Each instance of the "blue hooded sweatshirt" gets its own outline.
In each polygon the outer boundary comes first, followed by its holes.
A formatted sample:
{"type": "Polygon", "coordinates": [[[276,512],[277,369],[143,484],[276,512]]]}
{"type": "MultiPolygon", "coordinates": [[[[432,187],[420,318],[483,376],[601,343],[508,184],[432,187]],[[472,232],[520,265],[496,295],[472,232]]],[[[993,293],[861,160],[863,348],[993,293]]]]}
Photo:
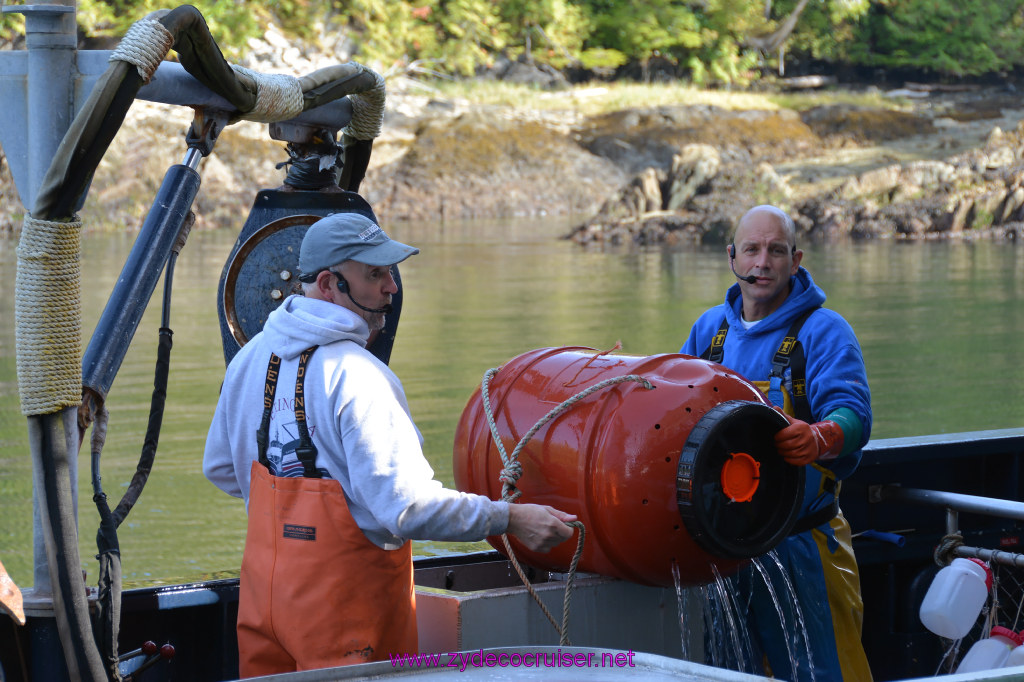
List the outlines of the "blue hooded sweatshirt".
{"type": "MultiPolygon", "coordinates": [[[[836,312],[820,307],[826,299],[825,293],[813,281],[808,271],[802,267],[790,280],[792,290],[781,306],[749,329],[743,327],[741,289],[736,283],[726,293],[725,302],[704,312],[693,326],[680,353],[699,356],[709,347],[724,318],[729,324],[721,364],[736,371],[751,381],[768,381],[773,357],[794,320],[807,310],[819,308],[808,317],[797,336],[805,353],[807,394],[814,421],[819,421],[838,408],[849,408],[859,419],[862,426],[861,441],[854,450],[826,464],[840,480],[855,470],[861,458],[861,447],[868,441],[871,425],[870,395],[861,349],[851,326],[836,312]]],[[[784,381],[787,391],[791,391],[791,376],[788,367],[784,381]]]]}

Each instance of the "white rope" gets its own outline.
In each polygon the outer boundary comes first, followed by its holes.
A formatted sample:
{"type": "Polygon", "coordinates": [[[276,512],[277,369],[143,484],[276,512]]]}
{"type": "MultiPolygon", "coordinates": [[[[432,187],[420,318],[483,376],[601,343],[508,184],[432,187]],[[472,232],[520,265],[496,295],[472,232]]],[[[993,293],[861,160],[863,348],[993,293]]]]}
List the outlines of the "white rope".
{"type": "Polygon", "coordinates": [[[82,391],[80,333],[80,241],[81,221],[55,222],[38,220],[26,213],[17,252],[17,269],[15,299],[15,313],[17,372],[22,413],[27,416],[53,413],[80,404],[82,391]]]}
{"type": "Polygon", "coordinates": [[[481,384],[482,402],[493,439],[504,465],[499,477],[503,484],[502,499],[508,501],[515,501],[521,494],[515,485],[522,473],[522,466],[518,459],[520,452],[541,427],[589,395],[610,386],[625,382],[639,382],[649,391],[655,387],[646,379],[639,375],[633,374],[610,378],[594,384],[559,404],[539,420],[520,440],[510,455],[506,454],[492,411],[489,395],[489,382],[499,372],[501,368],[492,368],[486,372],[481,384]]]}
{"type": "Polygon", "coordinates": [[[161,22],[149,18],[145,18],[133,23],[111,56],[108,61],[124,61],[136,66],[144,82],[148,83],[164,58],[173,45],[174,37],[161,22]]]}
{"type": "Polygon", "coordinates": [[[241,115],[246,120],[266,123],[291,119],[304,111],[303,92],[298,78],[285,74],[264,74],[236,65],[231,65],[236,74],[243,74],[253,79],[257,88],[257,100],[253,109],[241,115]]]}
{"type": "Polygon", "coordinates": [[[386,88],[383,76],[364,66],[356,64],[375,77],[375,85],[367,91],[348,95],[352,108],[352,117],[348,125],[344,130],[344,134],[350,137],[361,140],[372,140],[381,134],[386,97],[386,88]]]}
{"type": "MultiPolygon", "coordinates": [[[[590,395],[609,386],[631,381],[641,383],[645,389],[652,390],[655,386],[642,376],[633,374],[606,379],[587,388],[564,401],[544,415],[520,440],[510,455],[506,454],[494,417],[489,394],[489,385],[492,378],[499,372],[501,368],[492,368],[486,372],[481,383],[481,398],[491,434],[504,466],[498,477],[503,484],[502,500],[511,504],[523,494],[515,486],[522,473],[522,464],[518,461],[519,454],[532,437],[547,423],[590,395]]],[[[580,531],[577,548],[571,560],[563,600],[563,619],[560,627],[532,586],[514,554],[506,533],[501,536],[509,559],[527,590],[560,635],[560,646],[571,646],[568,631],[570,605],[577,573],[577,567],[583,552],[586,528],[581,521],[567,523],[580,531]]]]}

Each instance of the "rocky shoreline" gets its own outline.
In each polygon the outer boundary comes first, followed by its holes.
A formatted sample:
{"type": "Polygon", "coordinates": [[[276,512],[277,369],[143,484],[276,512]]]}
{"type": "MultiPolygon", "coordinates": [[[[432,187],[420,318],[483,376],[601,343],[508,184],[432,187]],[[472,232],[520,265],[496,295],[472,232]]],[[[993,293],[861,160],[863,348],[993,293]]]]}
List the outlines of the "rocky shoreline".
{"type": "Polygon", "coordinates": [[[374,169],[367,177],[368,195],[385,217],[416,220],[545,215],[582,216],[568,237],[581,244],[721,242],[746,207],[773,202],[791,212],[803,237],[819,240],[858,238],[926,239],[991,237],[1016,239],[1024,219],[1024,112],[1012,94],[992,89],[953,93],[920,91],[902,110],[864,108],[842,104],[821,106],[801,112],[786,109],[731,111],[704,105],[684,105],[625,110],[597,117],[510,114],[502,111],[459,110],[432,103],[390,128],[407,131],[402,139],[409,149],[374,169]]]}
{"type": "MultiPolygon", "coordinates": [[[[792,213],[802,235],[813,239],[882,238],[906,239],[995,237],[1015,239],[1024,225],[1024,111],[1012,93],[993,89],[954,93],[920,92],[899,110],[831,104],[800,112],[788,109],[732,111],[706,105],[678,105],[627,109],[599,116],[585,117],[570,105],[579,92],[551,93],[566,100],[566,107],[541,110],[479,105],[398,91],[390,97],[382,136],[375,141],[373,160],[361,189],[383,222],[566,216],[576,226],[568,236],[581,244],[721,241],[743,210],[757,203],[776,203],[792,213]]],[[[167,166],[177,162],[184,148],[180,137],[192,112],[140,102],[135,105],[96,174],[85,212],[96,211],[114,224],[138,227],[167,166]]],[[[203,187],[196,205],[199,227],[223,225],[244,214],[257,190],[278,185],[283,175],[274,165],[286,157],[261,124],[242,123],[227,129],[203,167],[203,187]]],[[[0,234],[20,228],[20,206],[5,163],[0,165],[0,234]]]]}
{"type": "Polygon", "coordinates": [[[649,166],[635,175],[627,187],[606,202],[594,217],[575,228],[570,237],[579,243],[651,243],[689,241],[721,243],[745,209],[758,203],[773,203],[791,212],[802,237],[826,241],[850,238],[932,239],[989,237],[1016,239],[1024,225],[1024,127],[1016,104],[996,93],[978,93],[969,98],[961,96],[909,112],[870,111],[839,106],[819,107],[794,117],[784,112],[742,112],[739,117],[771,131],[787,121],[794,130],[783,139],[765,140],[752,135],[724,145],[693,143],[683,146],[668,164],[649,166]],[[818,156],[800,153],[808,142],[822,151],[818,156]]]}

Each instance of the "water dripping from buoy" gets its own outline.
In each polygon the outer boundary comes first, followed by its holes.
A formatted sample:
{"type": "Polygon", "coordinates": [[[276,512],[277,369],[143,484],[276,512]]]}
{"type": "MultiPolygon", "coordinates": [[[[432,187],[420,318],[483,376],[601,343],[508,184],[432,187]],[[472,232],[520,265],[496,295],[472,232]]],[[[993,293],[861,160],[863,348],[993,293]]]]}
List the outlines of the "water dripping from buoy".
{"type": "MultiPolygon", "coordinates": [[[[761,577],[768,591],[779,618],[780,627],[785,630],[785,618],[782,606],[769,576],[759,559],[752,559],[751,564],[761,577]]],[[[783,638],[786,643],[787,653],[789,658],[791,671],[797,671],[797,663],[792,640],[787,635],[783,638]]],[[[813,665],[811,668],[812,680],[813,678],[813,665]]],[[[791,601],[796,604],[795,598],[791,601]]]]}
{"type": "MultiPolygon", "coordinates": [[[[718,603],[720,614],[725,620],[725,630],[732,645],[732,656],[737,666],[737,670],[743,672],[750,672],[753,658],[749,634],[745,618],[740,617],[741,611],[736,604],[735,591],[732,585],[724,580],[715,565],[711,563],[710,567],[715,579],[708,587],[713,587],[713,593],[718,599],[707,599],[704,605],[709,606],[714,602],[718,603]]],[[[716,655],[711,664],[720,667],[726,667],[729,652],[724,652],[721,661],[718,660],[719,646],[712,647],[716,655]]],[[[714,624],[714,606],[711,606],[712,614],[712,626],[709,630],[713,635],[718,634],[721,628],[715,629],[714,624]]]]}
{"type": "Polygon", "coordinates": [[[687,617],[688,611],[687,596],[682,587],[678,563],[673,558],[671,568],[677,600],[677,605],[680,624],[681,646],[681,652],[683,660],[690,660],[689,643],[690,636],[689,621],[687,617]]]}
{"type": "MultiPolygon", "coordinates": [[[[802,636],[812,682],[815,680],[815,669],[808,631],[802,608],[797,598],[796,592],[788,574],[781,562],[776,551],[773,550],[764,555],[773,561],[784,584],[785,589],[792,605],[797,622],[798,629],[802,636]]],[[[796,674],[796,667],[792,671],[796,674]]]]}
{"type": "MultiPolygon", "coordinates": [[[[691,660],[692,625],[686,616],[690,613],[690,599],[701,599],[704,624],[703,662],[708,665],[754,674],[763,674],[760,661],[756,660],[746,615],[749,604],[742,604],[742,593],[749,595],[749,587],[742,592],[732,579],[723,578],[715,565],[709,565],[715,580],[707,585],[684,588],[678,566],[674,561],[671,567],[676,593],[680,624],[682,658],[691,660]]],[[[800,643],[802,643],[811,682],[815,682],[816,678],[806,621],[792,582],[775,550],[751,562],[750,579],[760,578],[764,583],[779,619],[779,627],[783,630],[790,667],[794,674],[801,668],[800,643]],[[793,616],[787,618],[785,604],[790,604],[793,616]],[[773,570],[769,571],[764,562],[770,562],[773,570]]]]}

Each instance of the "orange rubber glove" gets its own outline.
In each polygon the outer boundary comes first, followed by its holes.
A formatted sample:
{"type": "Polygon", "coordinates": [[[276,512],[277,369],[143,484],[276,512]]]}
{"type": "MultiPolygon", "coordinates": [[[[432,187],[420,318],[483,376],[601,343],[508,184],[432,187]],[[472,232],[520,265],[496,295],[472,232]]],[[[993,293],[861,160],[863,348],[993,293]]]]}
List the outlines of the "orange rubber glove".
{"type": "Polygon", "coordinates": [[[836,458],[842,450],[844,439],[843,431],[836,422],[829,420],[809,424],[783,413],[790,424],[775,434],[774,439],[777,451],[787,462],[795,466],[806,465],[819,460],[830,460],[836,458]]]}

